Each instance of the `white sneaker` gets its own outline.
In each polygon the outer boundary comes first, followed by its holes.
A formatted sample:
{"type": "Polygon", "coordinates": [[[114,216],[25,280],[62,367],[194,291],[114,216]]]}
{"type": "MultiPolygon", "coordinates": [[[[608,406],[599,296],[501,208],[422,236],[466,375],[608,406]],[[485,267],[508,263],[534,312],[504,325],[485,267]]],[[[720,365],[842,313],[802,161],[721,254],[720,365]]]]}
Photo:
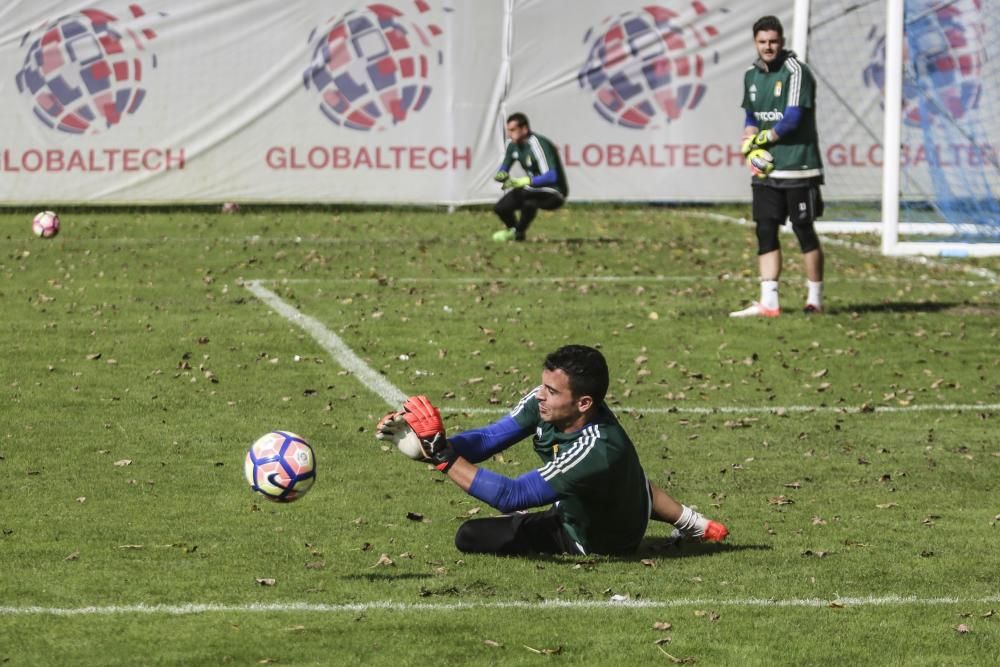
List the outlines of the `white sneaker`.
{"type": "Polygon", "coordinates": [[[753,302],[750,306],[742,310],[730,312],[729,316],[733,318],[760,317],[776,318],[780,316],[781,312],[780,307],[776,308],[768,308],[757,302],[753,302]]]}

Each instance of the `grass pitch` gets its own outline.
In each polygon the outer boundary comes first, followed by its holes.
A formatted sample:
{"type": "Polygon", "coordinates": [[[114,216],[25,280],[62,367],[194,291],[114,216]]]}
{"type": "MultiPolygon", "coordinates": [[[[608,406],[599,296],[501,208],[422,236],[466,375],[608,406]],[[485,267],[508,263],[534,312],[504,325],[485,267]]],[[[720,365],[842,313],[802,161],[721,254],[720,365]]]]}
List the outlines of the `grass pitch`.
{"type": "MultiPolygon", "coordinates": [[[[498,225],[486,211],[261,208],[230,216],[202,210],[65,211],[61,235],[47,242],[31,237],[29,212],[0,214],[0,291],[4,361],[0,369],[0,471],[7,482],[0,496],[0,664],[505,664],[995,664],[1000,658],[996,480],[999,475],[998,260],[919,262],[881,258],[872,239],[827,240],[827,315],[809,318],[797,313],[804,290],[794,239],[788,236],[781,319],[733,322],[726,314],[757,296],[753,232],[683,208],[574,206],[539,218],[525,244],[496,245],[488,238],[498,225]],[[636,557],[502,559],[460,555],[451,540],[460,520],[493,512],[427,468],[383,448],[371,437],[374,420],[386,411],[385,386],[432,397],[453,432],[493,420],[537,383],[543,354],[569,341],[601,346],[612,369],[611,401],[635,441],[650,479],[732,529],[727,545],[675,547],[666,543],[667,525],[655,525],[636,557]],[[300,502],[279,506],[253,496],[242,480],[242,458],[253,439],[274,428],[296,431],[312,442],[319,462],[317,486],[300,502]],[[257,284],[330,334],[322,339],[254,296],[257,284]],[[341,365],[330,340],[339,341],[382,379],[376,386],[341,365]]],[[[524,443],[488,465],[516,476],[537,464],[524,443]]]]}

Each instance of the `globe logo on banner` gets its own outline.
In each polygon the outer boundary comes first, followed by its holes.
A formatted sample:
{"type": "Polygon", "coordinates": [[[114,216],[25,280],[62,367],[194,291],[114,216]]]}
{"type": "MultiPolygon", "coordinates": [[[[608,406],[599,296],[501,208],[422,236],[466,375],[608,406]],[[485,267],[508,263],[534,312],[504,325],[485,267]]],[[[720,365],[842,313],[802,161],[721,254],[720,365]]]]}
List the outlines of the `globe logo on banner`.
{"type": "Polygon", "coordinates": [[[386,4],[372,4],[361,10],[353,11],[332,19],[322,28],[315,29],[309,37],[313,58],[302,76],[305,89],[313,88],[320,96],[320,110],[336,125],[359,131],[383,130],[401,123],[424,108],[432,92],[431,79],[435,70],[443,64],[443,53],[435,45],[442,34],[441,28],[430,20],[431,6],[423,0],[415,0],[403,10],[386,4]]]}
{"type": "MultiPolygon", "coordinates": [[[[916,17],[905,24],[904,47],[903,108],[902,117],[906,126],[917,127],[936,118],[962,119],[970,110],[978,108],[982,89],[981,71],[986,57],[986,29],[981,17],[982,0],[968,0],[946,3],[912,2],[907,3],[907,15],[916,17]]],[[[869,37],[874,43],[871,62],[865,69],[863,75],[865,86],[883,90],[885,81],[885,34],[873,28],[869,37]]]]}
{"type": "Polygon", "coordinates": [[[147,42],[157,37],[153,30],[140,24],[139,19],[146,14],[140,6],[134,4],[129,6],[132,20],[121,21],[114,15],[97,8],[84,9],[46,23],[22,37],[21,46],[27,49],[23,65],[16,75],[16,84],[19,92],[32,98],[34,115],[49,128],[71,134],[98,133],[119,124],[125,116],[135,113],[147,94],[141,84],[146,70],[157,67],[156,55],[147,50],[147,42]]]}
{"type": "MultiPolygon", "coordinates": [[[[589,54],[578,75],[579,86],[592,93],[594,109],[609,123],[631,129],[646,129],[659,118],[670,122],[679,119],[684,112],[698,107],[707,89],[703,80],[707,50],[719,32],[714,26],[703,24],[709,11],[703,2],[690,2],[690,11],[681,14],[667,7],[653,5],[607,18],[599,27],[588,30],[584,37],[584,43],[589,45],[589,54]]],[[[713,64],[718,62],[718,51],[712,51],[707,57],[713,64]]]]}

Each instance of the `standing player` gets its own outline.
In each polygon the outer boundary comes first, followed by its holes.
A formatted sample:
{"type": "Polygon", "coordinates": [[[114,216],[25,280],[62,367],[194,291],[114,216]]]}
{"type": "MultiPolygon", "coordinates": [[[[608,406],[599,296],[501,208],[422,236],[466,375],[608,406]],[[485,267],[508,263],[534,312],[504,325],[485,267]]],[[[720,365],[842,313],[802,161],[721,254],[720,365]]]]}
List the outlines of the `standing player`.
{"type": "Polygon", "coordinates": [[[596,348],[569,344],[548,355],[543,363],[542,384],[522,399],[510,414],[489,425],[447,438],[438,410],[423,396],[409,397],[400,412],[387,414],[378,424],[377,437],[389,439],[407,423],[421,440],[424,457],[466,492],[506,514],[496,517],[469,520],[462,524],[455,537],[456,547],[463,552],[511,555],[572,553],[629,554],[638,549],[650,518],[674,524],[676,536],[709,542],[724,541],[729,530],[678,502],[647,480],[631,440],[604,400],[610,380],[606,360],[596,348]],[[543,464],[538,468],[513,479],[474,465],[528,437],[543,464]],[[551,504],[548,510],[526,514],[525,509],[551,504]]]}
{"type": "Polygon", "coordinates": [[[553,210],[563,206],[568,195],[568,184],[557,148],[545,137],[531,131],[528,119],[523,113],[513,113],[507,119],[506,128],[509,139],[503,161],[493,179],[501,183],[505,193],[495,205],[494,210],[506,228],[493,234],[493,239],[499,242],[524,240],[526,231],[537,214],[538,209],[553,210]],[[514,162],[519,162],[526,175],[521,177],[510,177],[510,169],[514,162]]]}
{"type": "Polygon", "coordinates": [[[742,150],[754,175],[752,186],[752,212],[756,225],[760,281],[760,300],[743,310],[730,313],[730,317],[776,317],[780,315],[778,283],[782,267],[782,258],[778,236],[779,227],[789,218],[803,255],[808,291],[804,310],[808,314],[822,312],[822,292],[824,257],[814,226],[814,220],[822,214],[823,206],[820,191],[823,175],[815,117],[815,82],[810,69],[789,50],[784,49],[783,27],[775,16],[763,16],[753,26],[753,38],[758,58],[745,74],[743,101],[745,116],[742,150]],[[773,163],[768,165],[768,152],[773,156],[773,163]]]}

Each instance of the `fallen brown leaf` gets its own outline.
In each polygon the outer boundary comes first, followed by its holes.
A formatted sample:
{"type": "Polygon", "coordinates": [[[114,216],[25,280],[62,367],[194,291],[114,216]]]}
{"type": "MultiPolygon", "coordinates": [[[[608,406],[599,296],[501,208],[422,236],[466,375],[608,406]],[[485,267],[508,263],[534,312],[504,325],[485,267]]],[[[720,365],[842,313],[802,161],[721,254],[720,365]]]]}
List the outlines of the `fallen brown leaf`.
{"type": "Polygon", "coordinates": [[[561,646],[554,648],[550,648],[536,649],[530,646],[524,645],[524,648],[534,653],[542,655],[559,655],[562,650],[561,646]]]}
{"type": "Polygon", "coordinates": [[[382,553],[379,558],[375,565],[371,566],[372,568],[382,566],[394,566],[395,564],[393,560],[387,554],[382,553]]]}

